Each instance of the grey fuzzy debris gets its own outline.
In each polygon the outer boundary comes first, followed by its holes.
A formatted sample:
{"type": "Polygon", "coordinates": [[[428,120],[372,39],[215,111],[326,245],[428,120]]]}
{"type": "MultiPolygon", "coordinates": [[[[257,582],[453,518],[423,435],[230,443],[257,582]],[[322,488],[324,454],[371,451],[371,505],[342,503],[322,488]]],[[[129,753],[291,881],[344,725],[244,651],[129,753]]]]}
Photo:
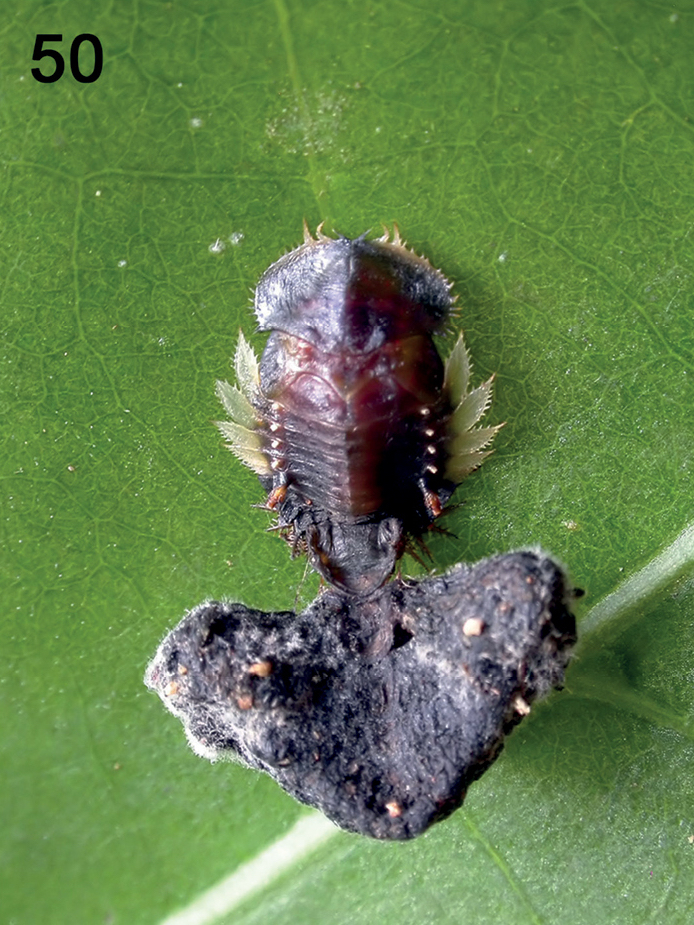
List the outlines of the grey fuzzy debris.
{"type": "Polygon", "coordinates": [[[343,829],[382,839],[410,839],[455,810],[463,801],[467,789],[499,755],[505,735],[527,714],[529,704],[561,683],[575,637],[575,621],[568,607],[572,595],[560,567],[541,553],[519,552],[489,558],[473,566],[461,564],[440,576],[417,581],[393,580],[366,600],[331,589],[322,594],[303,612],[262,613],[239,603],[206,602],[192,610],[161,644],[144,680],[183,723],[193,749],[208,758],[234,758],[269,774],[296,799],[318,808],[343,829]],[[476,633],[465,633],[473,619],[476,633]]]}

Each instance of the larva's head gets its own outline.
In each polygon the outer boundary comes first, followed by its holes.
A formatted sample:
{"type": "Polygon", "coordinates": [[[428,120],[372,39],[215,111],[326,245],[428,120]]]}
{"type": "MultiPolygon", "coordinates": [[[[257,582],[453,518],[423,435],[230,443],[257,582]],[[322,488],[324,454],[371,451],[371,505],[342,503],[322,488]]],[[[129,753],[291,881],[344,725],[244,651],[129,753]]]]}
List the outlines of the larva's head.
{"type": "Polygon", "coordinates": [[[304,244],[282,257],[263,274],[256,291],[255,310],[260,329],[280,331],[300,338],[329,353],[347,350],[354,353],[368,353],[390,342],[411,336],[439,332],[450,314],[453,302],[449,281],[424,258],[406,249],[399,241],[332,238],[320,236],[318,240],[308,237],[304,244]]]}

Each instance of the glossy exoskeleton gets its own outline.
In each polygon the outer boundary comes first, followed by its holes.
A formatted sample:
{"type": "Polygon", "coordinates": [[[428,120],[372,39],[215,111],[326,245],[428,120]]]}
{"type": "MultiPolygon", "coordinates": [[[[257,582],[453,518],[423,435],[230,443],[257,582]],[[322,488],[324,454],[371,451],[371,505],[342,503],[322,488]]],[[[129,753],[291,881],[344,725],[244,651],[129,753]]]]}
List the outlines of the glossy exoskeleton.
{"type": "Polygon", "coordinates": [[[217,423],[233,452],[257,473],[268,494],[267,507],[277,512],[278,524],[295,550],[306,552],[312,565],[329,583],[351,594],[367,595],[384,585],[411,539],[422,536],[442,510],[457,484],[484,459],[498,426],[474,428],[490,404],[492,380],[469,391],[470,362],[461,334],[445,366],[432,339],[444,329],[453,305],[449,283],[439,271],[404,246],[397,231],[376,240],[325,237],[320,231],[314,239],[305,227],[305,242],[272,265],[261,278],[255,294],[255,310],[260,330],[271,332],[260,362],[241,333],[235,359],[238,387],[218,381],[217,392],[232,420],[217,423]]]}

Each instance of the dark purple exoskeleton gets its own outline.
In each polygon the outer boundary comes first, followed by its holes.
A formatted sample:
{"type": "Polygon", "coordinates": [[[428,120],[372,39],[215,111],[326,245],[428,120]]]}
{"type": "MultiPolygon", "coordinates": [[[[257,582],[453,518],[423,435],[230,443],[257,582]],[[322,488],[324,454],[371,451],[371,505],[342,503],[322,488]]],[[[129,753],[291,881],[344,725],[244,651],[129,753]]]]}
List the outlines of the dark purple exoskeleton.
{"type": "Polygon", "coordinates": [[[469,392],[469,358],[461,335],[445,367],[432,338],[443,330],[453,305],[449,283],[439,271],[404,246],[396,229],[394,239],[330,238],[319,232],[315,240],[306,229],[304,243],[271,266],[260,279],[254,299],[259,328],[271,332],[260,363],[241,333],[235,359],[239,388],[220,381],[216,389],[232,420],[217,424],[234,452],[258,474],[268,494],[267,506],[277,513],[279,526],[295,549],[307,552],[310,563],[327,582],[351,594],[368,595],[384,584],[411,538],[421,536],[436,518],[462,478],[481,463],[498,427],[474,428],[491,401],[491,380],[469,392]]]}

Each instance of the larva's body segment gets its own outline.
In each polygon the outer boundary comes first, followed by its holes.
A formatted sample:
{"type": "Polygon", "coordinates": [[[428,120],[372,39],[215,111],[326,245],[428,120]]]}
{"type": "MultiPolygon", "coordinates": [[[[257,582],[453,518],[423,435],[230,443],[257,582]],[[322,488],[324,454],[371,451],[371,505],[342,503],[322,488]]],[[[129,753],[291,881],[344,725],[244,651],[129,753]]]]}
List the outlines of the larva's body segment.
{"type": "Polygon", "coordinates": [[[313,566],[333,585],[357,595],[369,594],[387,581],[410,536],[420,536],[441,511],[458,481],[484,459],[483,450],[498,428],[471,429],[489,406],[491,382],[468,393],[469,361],[461,339],[446,369],[431,338],[447,321],[453,304],[448,281],[424,259],[405,249],[396,233],[395,241],[306,236],[304,244],[272,265],[259,281],[254,305],[260,328],[271,332],[259,365],[242,335],[235,360],[240,389],[219,382],[218,393],[233,421],[219,423],[234,452],[257,472],[269,494],[268,502],[295,548],[306,551],[313,566]]]}
{"type": "Polygon", "coordinates": [[[368,354],[322,353],[309,344],[284,334],[272,333],[261,362],[261,389],[271,404],[268,415],[270,423],[277,425],[273,459],[279,470],[276,483],[283,483],[285,478],[307,490],[312,502],[338,516],[367,517],[385,509],[408,521],[419,521],[424,515],[422,494],[414,477],[427,479],[434,491],[442,487],[433,470],[441,471],[444,462],[443,427],[427,436],[432,418],[439,425],[449,410],[443,406],[443,365],[430,340],[423,338],[394,342],[368,354]]]}

